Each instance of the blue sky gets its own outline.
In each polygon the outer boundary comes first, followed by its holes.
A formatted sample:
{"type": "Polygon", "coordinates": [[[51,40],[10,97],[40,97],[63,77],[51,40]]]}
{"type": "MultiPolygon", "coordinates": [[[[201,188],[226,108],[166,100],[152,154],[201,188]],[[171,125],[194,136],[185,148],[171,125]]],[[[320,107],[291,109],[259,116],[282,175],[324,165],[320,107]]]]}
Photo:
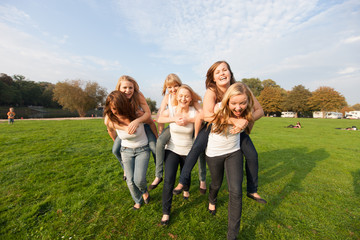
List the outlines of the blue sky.
{"type": "Polygon", "coordinates": [[[333,0],[316,1],[308,0],[242,0],[205,1],[201,0],[182,1],[172,0],[106,0],[0,0],[0,72],[10,75],[20,74],[33,81],[45,81],[54,83],[70,79],[78,79],[96,81],[110,92],[114,89],[118,78],[125,74],[135,78],[145,96],[157,101],[158,108],[162,98],[161,93],[164,80],[169,73],[177,73],[182,80],[203,97],[205,90],[205,77],[207,69],[217,60],[228,60],[237,80],[255,77],[261,80],[271,79],[286,90],[291,90],[294,86],[302,84],[312,92],[320,86],[329,86],[342,93],[350,105],[360,102],[360,1],[356,0],[337,1],[333,0]]]}

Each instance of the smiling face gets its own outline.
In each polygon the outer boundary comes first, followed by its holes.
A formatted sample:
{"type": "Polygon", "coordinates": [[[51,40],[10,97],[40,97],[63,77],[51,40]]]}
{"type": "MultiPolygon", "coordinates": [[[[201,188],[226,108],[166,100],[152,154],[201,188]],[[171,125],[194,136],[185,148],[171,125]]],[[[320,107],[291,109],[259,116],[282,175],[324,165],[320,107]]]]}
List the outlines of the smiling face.
{"type": "Polygon", "coordinates": [[[228,88],[230,85],[231,74],[226,63],[223,62],[216,68],[213,75],[213,79],[217,86],[218,87],[224,87],[228,88]]]}
{"type": "Polygon", "coordinates": [[[178,106],[182,107],[189,106],[192,100],[192,96],[190,91],[188,89],[182,88],[178,91],[177,96],[178,106]]]}
{"type": "Polygon", "coordinates": [[[240,95],[235,95],[229,98],[229,107],[231,111],[234,115],[235,117],[239,118],[243,112],[247,107],[248,103],[248,99],[246,94],[238,94],[240,95]]]}
{"type": "Polygon", "coordinates": [[[127,82],[126,80],[121,82],[121,85],[119,90],[124,93],[125,93],[126,97],[129,99],[133,96],[134,90],[134,84],[132,82],[128,81],[127,82]]]}
{"type": "Polygon", "coordinates": [[[170,85],[169,86],[168,84],[167,89],[169,93],[170,94],[174,96],[175,96],[177,91],[179,87],[180,86],[176,83],[170,85]]]}

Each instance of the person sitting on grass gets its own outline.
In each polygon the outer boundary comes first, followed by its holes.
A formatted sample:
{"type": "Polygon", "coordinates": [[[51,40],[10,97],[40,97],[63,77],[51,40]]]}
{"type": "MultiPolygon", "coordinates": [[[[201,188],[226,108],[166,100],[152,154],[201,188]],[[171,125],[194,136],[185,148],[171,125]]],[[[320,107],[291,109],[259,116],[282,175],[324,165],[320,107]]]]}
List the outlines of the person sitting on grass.
{"type": "Polygon", "coordinates": [[[301,128],[302,127],[299,121],[296,123],[296,125],[289,124],[291,125],[287,126],[287,128],[301,128]]]}

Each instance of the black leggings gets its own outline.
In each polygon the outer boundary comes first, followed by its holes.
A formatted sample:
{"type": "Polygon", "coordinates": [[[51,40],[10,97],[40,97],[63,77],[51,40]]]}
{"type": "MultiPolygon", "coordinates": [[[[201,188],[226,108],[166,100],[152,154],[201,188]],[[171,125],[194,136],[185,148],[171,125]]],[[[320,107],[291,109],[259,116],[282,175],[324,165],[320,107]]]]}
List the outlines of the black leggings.
{"type": "MultiPolygon", "coordinates": [[[[247,187],[247,193],[256,193],[258,188],[258,155],[256,150],[249,135],[244,132],[240,133],[240,147],[242,152],[245,157],[246,161],[245,165],[246,169],[247,187]]],[[[181,172],[179,182],[185,186],[189,186],[190,184],[191,171],[195,165],[200,154],[205,151],[208,142],[208,138],[211,128],[211,124],[208,128],[206,123],[200,131],[188,155],[187,155],[185,163],[181,172]]]]}
{"type": "MultiPolygon", "coordinates": [[[[162,202],[163,214],[165,214],[170,215],[173,193],[172,193],[176,179],[176,174],[178,169],[179,163],[180,165],[180,169],[182,169],[184,165],[186,156],[182,156],[175,153],[169,150],[165,150],[165,173],[163,190],[162,195],[162,202]]],[[[190,184],[183,188],[186,191],[190,190],[188,189],[190,184]]]]}

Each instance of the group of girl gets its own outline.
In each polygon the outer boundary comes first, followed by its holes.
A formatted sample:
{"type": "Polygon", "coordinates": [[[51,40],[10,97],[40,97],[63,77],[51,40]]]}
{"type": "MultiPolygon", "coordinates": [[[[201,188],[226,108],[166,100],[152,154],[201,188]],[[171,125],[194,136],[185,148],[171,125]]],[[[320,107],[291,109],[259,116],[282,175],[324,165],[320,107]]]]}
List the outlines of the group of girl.
{"type": "Polygon", "coordinates": [[[104,113],[105,121],[109,134],[114,141],[113,152],[118,159],[124,170],[124,179],[127,183],[131,195],[135,203],[133,209],[138,210],[143,203],[148,204],[150,200],[149,190],[156,188],[163,180],[163,163],[165,163],[165,172],[162,196],[162,204],[163,214],[161,220],[162,225],[169,225],[172,196],[183,192],[184,199],[188,199],[191,179],[191,171],[198,160],[199,162],[200,193],[206,194],[206,169],[205,158],[209,168],[211,177],[209,189],[209,201],[208,210],[210,214],[215,215],[217,196],[223,180],[224,172],[226,172],[229,194],[227,239],[235,239],[239,233],[242,205],[243,154],[246,160],[247,196],[261,203],[267,203],[257,194],[258,180],[258,158],[256,150],[249,136],[251,130],[255,121],[262,117],[264,113],[259,103],[247,86],[236,81],[228,63],[224,61],[218,61],[208,69],[206,81],[206,90],[202,108],[200,104],[201,98],[190,86],[183,84],[176,74],[169,74],[165,81],[163,91],[164,98],[162,102],[157,116],[158,132],[152,119],[149,107],[135,80],[128,76],[121,76],[115,90],[107,97],[104,113]],[[156,166],[154,180],[147,189],[146,174],[151,150],[156,166]],[[176,180],[176,175],[179,164],[181,171],[178,187],[174,188],[176,180]],[[164,129],[164,123],[169,123],[169,127],[164,129]]]}

